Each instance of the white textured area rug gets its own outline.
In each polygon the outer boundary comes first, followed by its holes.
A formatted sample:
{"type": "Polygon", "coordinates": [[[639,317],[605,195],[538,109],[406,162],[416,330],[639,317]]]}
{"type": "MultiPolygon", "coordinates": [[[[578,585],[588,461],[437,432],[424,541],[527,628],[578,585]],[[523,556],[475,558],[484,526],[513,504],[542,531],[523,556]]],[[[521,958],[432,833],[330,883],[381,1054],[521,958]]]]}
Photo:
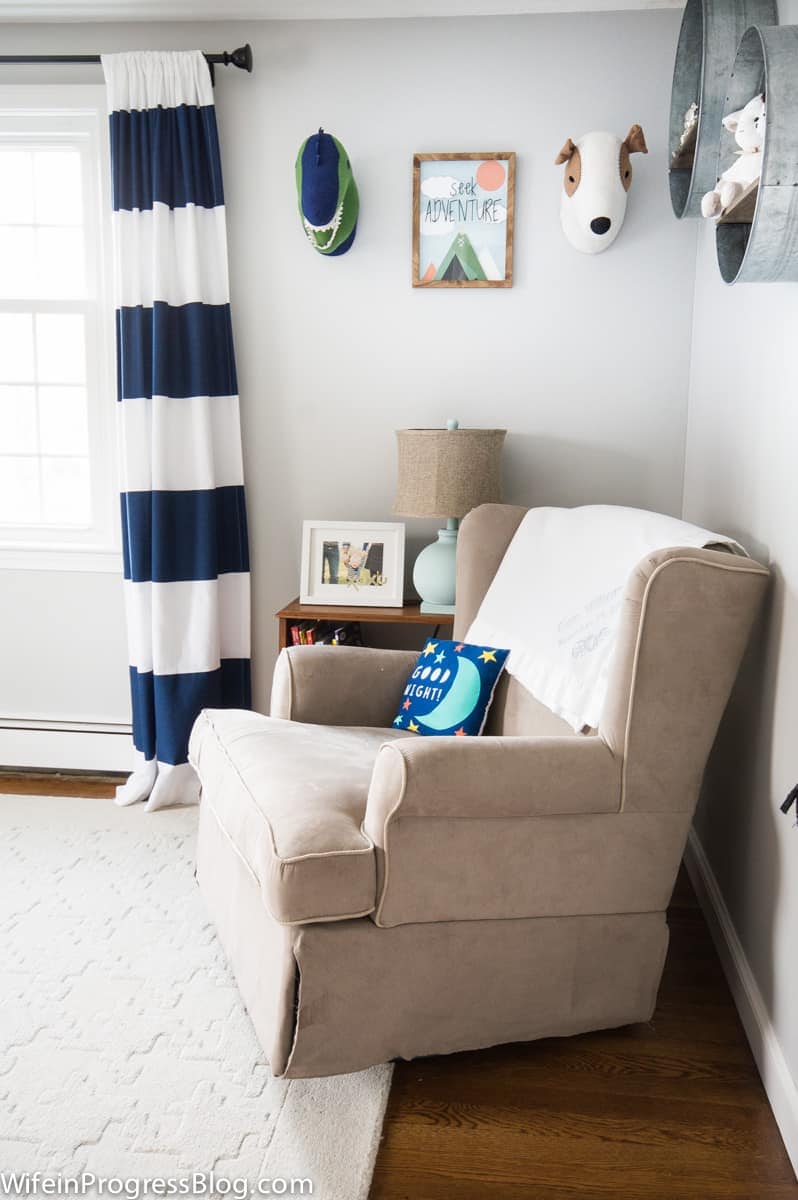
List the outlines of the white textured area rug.
{"type": "Polygon", "coordinates": [[[392,1073],[390,1066],[323,1080],[282,1081],[272,1078],[192,878],[197,809],[170,810],[148,815],[141,809],[116,809],[110,800],[0,796],[0,1170],[74,1178],[86,1173],[105,1178],[184,1180],[201,1175],[200,1192],[242,1196],[245,1179],[255,1195],[312,1195],[319,1200],[365,1200],[368,1194],[392,1073]]]}

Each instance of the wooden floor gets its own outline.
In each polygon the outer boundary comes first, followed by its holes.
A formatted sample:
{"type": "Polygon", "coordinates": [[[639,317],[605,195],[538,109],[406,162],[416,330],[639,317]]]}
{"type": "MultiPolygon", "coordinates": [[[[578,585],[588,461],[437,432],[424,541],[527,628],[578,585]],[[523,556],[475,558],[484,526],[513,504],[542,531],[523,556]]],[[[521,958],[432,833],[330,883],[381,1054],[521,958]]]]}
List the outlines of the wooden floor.
{"type": "MultiPolygon", "coordinates": [[[[370,1200],[496,1200],[500,1197],[547,1200],[798,1200],[798,1189],[705,924],[685,874],[681,875],[669,914],[671,944],[655,1016],[649,1024],[626,1029],[397,1064],[370,1200]]],[[[111,796],[116,779],[0,775],[0,792],[111,796]]]]}
{"type": "Polygon", "coordinates": [[[8,771],[0,771],[0,794],[67,796],[78,796],[101,799],[114,797],[116,786],[124,781],[126,776],[122,774],[102,775],[79,773],[8,771]]]}

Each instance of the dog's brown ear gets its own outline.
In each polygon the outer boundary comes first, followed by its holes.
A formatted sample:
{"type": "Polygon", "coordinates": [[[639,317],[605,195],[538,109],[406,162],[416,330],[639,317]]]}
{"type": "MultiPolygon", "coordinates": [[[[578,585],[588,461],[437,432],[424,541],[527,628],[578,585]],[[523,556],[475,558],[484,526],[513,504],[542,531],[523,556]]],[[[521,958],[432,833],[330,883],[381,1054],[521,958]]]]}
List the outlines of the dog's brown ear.
{"type": "Polygon", "coordinates": [[[564,144],[555,161],[555,165],[560,165],[570,160],[577,148],[573,140],[569,137],[564,144]]]}
{"type": "Polygon", "coordinates": [[[646,143],[643,131],[639,124],[634,124],[630,129],[624,142],[622,143],[630,154],[635,152],[648,153],[648,149],[646,143]]]}

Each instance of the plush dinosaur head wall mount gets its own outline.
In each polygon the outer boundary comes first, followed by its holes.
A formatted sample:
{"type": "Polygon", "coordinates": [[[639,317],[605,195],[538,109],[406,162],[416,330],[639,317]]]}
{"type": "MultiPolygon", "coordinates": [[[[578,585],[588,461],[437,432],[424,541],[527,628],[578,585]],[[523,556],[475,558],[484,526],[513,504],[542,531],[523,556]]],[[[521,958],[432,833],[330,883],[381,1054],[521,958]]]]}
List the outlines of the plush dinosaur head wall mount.
{"type": "Polygon", "coordinates": [[[318,252],[327,256],[340,256],[350,249],[355,238],[359,208],[359,198],[348,155],[340,141],[320,128],[317,133],[310,136],[301,144],[296,161],[296,181],[299,210],[305,233],[310,243],[318,252]]]}
{"type": "Polygon", "coordinates": [[[609,132],[597,131],[586,134],[575,142],[569,137],[556,159],[555,164],[565,164],[560,214],[562,227],[566,237],[576,249],[584,253],[595,254],[606,250],[617,237],[625,217],[628,192],[632,182],[631,153],[648,153],[642,128],[635,123],[624,140],[609,132]]]}

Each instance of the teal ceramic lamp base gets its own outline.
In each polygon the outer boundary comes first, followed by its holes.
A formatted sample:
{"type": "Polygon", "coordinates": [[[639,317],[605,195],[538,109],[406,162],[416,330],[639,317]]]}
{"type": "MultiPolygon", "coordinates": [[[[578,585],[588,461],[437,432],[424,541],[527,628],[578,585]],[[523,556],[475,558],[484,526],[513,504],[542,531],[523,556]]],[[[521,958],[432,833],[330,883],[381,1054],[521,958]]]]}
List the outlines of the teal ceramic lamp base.
{"type": "Polygon", "coordinates": [[[459,521],[451,517],[447,522],[447,529],[439,529],[437,540],[423,549],[416,559],[413,574],[413,583],[421,598],[421,611],[432,613],[453,613],[455,608],[456,564],[456,553],[459,521]]]}

